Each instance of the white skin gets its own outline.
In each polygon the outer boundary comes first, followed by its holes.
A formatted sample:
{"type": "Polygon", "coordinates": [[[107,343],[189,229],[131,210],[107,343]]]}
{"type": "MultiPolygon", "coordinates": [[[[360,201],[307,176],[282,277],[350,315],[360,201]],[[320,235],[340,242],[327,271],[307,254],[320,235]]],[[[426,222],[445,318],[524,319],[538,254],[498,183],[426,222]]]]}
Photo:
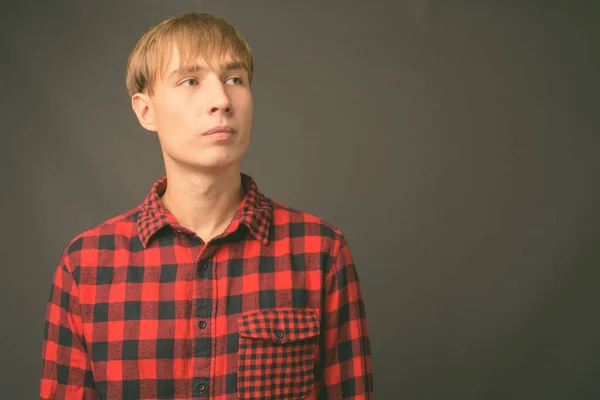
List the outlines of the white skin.
{"type": "Polygon", "coordinates": [[[198,57],[195,64],[200,65],[202,70],[182,73],[169,76],[170,72],[179,68],[179,56],[176,47],[164,77],[158,77],[154,85],[154,94],[151,98],[145,93],[137,93],[132,98],[132,106],[142,127],[152,132],[157,132],[163,155],[167,180],[167,189],[162,198],[163,204],[175,217],[181,225],[194,232],[205,242],[218,235],[227,228],[245,195],[240,176],[240,160],[248,148],[251,132],[253,105],[247,70],[240,68],[225,71],[222,67],[234,61],[230,55],[210,62],[198,57]],[[219,125],[230,125],[236,132],[232,137],[225,140],[218,140],[213,137],[203,135],[204,131],[219,125]]]}

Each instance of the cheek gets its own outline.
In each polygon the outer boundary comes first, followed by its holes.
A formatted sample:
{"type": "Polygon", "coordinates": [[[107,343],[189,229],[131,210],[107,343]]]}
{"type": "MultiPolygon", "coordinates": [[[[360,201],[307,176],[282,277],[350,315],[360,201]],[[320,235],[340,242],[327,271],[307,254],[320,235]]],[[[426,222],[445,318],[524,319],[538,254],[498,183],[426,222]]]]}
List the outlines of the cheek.
{"type": "Polygon", "coordinates": [[[180,151],[177,149],[185,148],[190,145],[186,143],[187,139],[185,133],[189,131],[187,127],[186,120],[183,116],[181,110],[179,110],[175,107],[171,106],[172,107],[161,107],[159,111],[154,115],[160,141],[165,149],[171,151],[180,151]]]}
{"type": "Polygon", "coordinates": [[[242,112],[244,120],[244,122],[249,123],[252,121],[253,109],[253,103],[251,98],[247,100],[243,104],[242,108],[243,112],[242,112]]]}
{"type": "Polygon", "coordinates": [[[161,106],[157,113],[159,119],[161,124],[167,126],[171,125],[177,122],[179,118],[177,114],[178,114],[177,108],[170,104],[167,105],[161,105],[161,106]]]}
{"type": "Polygon", "coordinates": [[[160,132],[170,141],[176,141],[182,139],[181,133],[185,133],[190,122],[190,118],[186,113],[186,109],[183,105],[179,106],[176,102],[172,102],[167,105],[162,105],[155,115],[157,126],[160,132]]]}

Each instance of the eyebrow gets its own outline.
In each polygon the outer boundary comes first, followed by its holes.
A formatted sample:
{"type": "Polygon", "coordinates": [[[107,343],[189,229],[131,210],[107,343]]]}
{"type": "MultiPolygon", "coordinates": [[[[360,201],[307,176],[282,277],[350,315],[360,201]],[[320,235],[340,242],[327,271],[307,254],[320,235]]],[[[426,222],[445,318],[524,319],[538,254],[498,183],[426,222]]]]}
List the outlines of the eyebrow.
{"type": "MultiPolygon", "coordinates": [[[[200,65],[196,64],[197,65],[186,66],[188,67],[182,67],[172,70],[168,75],[167,79],[171,79],[172,77],[194,72],[202,71],[206,69],[200,65]]],[[[229,71],[242,69],[246,69],[245,64],[241,62],[235,61],[221,65],[221,73],[229,71]]]]}

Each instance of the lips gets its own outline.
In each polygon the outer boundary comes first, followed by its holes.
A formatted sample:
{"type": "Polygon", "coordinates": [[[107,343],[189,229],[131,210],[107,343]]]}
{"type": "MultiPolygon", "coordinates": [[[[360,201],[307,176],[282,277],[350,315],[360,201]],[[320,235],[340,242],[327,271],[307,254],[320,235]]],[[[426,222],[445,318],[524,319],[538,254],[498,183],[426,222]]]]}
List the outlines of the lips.
{"type": "Polygon", "coordinates": [[[205,136],[211,135],[217,133],[224,132],[234,134],[235,130],[231,127],[226,125],[222,125],[220,126],[216,126],[204,132],[203,135],[207,135],[205,136]]]}

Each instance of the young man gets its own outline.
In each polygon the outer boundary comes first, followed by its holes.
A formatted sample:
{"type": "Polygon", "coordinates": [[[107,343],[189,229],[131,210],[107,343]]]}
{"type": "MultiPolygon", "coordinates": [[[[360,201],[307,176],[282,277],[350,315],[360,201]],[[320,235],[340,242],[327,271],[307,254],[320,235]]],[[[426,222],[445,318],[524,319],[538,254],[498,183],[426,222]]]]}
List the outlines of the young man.
{"type": "Polygon", "coordinates": [[[246,42],[228,22],[209,14],[188,13],[175,16],[150,29],[140,40],[128,59],[126,82],[136,116],[144,128],[158,134],[167,175],[155,183],[143,204],[75,237],[64,250],[53,280],[46,318],[41,389],[42,399],[192,399],[371,399],[373,389],[367,320],[358,276],[342,232],[314,216],[285,206],[262,195],[253,179],[240,171],[240,160],[249,143],[252,119],[252,54],[246,42]]]}

